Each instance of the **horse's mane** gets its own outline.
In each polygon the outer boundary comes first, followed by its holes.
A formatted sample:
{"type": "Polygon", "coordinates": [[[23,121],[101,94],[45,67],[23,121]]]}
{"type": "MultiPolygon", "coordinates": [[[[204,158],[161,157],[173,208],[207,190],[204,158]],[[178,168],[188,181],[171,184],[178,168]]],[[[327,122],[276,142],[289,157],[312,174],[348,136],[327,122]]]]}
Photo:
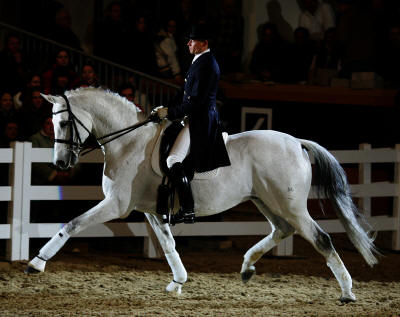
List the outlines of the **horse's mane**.
{"type": "Polygon", "coordinates": [[[83,94],[90,93],[103,94],[105,98],[110,99],[110,102],[113,103],[117,101],[130,108],[136,110],[136,112],[142,112],[140,108],[135,105],[135,104],[124,97],[115,92],[114,92],[109,89],[105,89],[101,87],[80,87],[75,89],[64,92],[67,97],[77,97],[83,94]]]}

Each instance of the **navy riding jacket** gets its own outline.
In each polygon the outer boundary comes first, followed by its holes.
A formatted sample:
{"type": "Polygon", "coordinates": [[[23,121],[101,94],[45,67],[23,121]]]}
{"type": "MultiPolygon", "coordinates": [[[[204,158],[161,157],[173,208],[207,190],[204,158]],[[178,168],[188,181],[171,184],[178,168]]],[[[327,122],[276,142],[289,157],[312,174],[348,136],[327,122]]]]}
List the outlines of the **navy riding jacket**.
{"type": "Polygon", "coordinates": [[[219,67],[213,55],[209,52],[203,54],[193,62],[186,75],[184,88],[180,95],[173,104],[168,106],[168,118],[171,120],[180,119],[187,115],[189,122],[190,140],[191,144],[190,151],[190,156],[196,172],[203,172],[212,170],[219,167],[230,165],[229,157],[223,140],[221,127],[218,112],[216,108],[216,98],[220,73],[219,67]]]}

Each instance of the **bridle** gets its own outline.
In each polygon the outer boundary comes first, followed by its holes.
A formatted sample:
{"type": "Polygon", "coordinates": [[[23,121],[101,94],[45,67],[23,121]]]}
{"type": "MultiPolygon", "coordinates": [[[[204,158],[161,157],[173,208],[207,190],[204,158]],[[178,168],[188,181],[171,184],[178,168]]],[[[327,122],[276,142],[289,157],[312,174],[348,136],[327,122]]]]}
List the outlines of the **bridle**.
{"type": "Polygon", "coordinates": [[[64,95],[60,96],[66,101],[66,108],[53,113],[51,114],[56,115],[64,112],[68,112],[68,120],[62,121],[63,126],[65,124],[69,125],[70,130],[70,134],[68,139],[61,139],[55,138],[54,142],[58,143],[67,144],[69,145],[68,151],[72,152],[78,156],[83,156],[96,149],[101,147],[106,144],[150,122],[158,123],[161,121],[156,113],[153,113],[145,120],[136,124],[111,133],[110,133],[98,138],[94,136],[86,126],[76,117],[72,111],[68,98],[64,95]],[[97,146],[90,147],[84,146],[78,130],[78,124],[86,131],[95,138],[97,142],[97,146]],[[102,143],[101,144],[101,140],[114,136],[114,137],[102,143]],[[77,137],[77,143],[74,139],[74,132],[77,137]],[[82,152],[82,150],[86,150],[82,152]]]}

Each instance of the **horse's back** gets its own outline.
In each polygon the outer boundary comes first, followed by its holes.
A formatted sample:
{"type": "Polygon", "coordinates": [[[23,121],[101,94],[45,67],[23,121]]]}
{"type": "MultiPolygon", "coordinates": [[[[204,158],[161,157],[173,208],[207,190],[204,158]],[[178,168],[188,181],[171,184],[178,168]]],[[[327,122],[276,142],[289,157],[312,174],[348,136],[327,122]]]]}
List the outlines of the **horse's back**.
{"type": "Polygon", "coordinates": [[[260,157],[266,158],[265,156],[277,155],[280,157],[292,154],[299,154],[301,151],[301,144],[298,139],[288,134],[272,130],[253,130],[251,131],[247,131],[231,135],[228,137],[227,144],[228,153],[238,151],[254,156],[255,158],[260,157]]]}
{"type": "Polygon", "coordinates": [[[290,183],[294,181],[309,182],[311,175],[311,167],[308,155],[303,149],[300,140],[288,134],[272,130],[253,130],[232,135],[228,138],[227,147],[230,158],[233,166],[239,168],[245,167],[253,171],[256,178],[265,180],[274,181],[278,183],[290,183]]]}

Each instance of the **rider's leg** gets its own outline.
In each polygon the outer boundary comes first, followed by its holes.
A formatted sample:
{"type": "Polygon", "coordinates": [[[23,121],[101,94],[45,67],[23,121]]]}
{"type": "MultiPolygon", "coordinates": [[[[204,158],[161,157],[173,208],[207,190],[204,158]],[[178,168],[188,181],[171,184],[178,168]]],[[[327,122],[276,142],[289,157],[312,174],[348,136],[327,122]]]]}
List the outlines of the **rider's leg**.
{"type": "Polygon", "coordinates": [[[187,123],[182,129],[179,133],[172,147],[168,157],[167,160],[167,165],[169,169],[176,163],[182,163],[183,161],[186,157],[189,152],[190,146],[190,139],[189,124],[187,123]]]}
{"type": "Polygon", "coordinates": [[[188,154],[190,146],[190,137],[188,123],[180,132],[173,146],[167,159],[167,165],[170,170],[172,181],[178,193],[178,196],[181,208],[178,214],[173,217],[172,222],[175,223],[179,222],[192,223],[194,222],[194,203],[191,189],[190,182],[186,176],[182,162],[188,154]]]}

